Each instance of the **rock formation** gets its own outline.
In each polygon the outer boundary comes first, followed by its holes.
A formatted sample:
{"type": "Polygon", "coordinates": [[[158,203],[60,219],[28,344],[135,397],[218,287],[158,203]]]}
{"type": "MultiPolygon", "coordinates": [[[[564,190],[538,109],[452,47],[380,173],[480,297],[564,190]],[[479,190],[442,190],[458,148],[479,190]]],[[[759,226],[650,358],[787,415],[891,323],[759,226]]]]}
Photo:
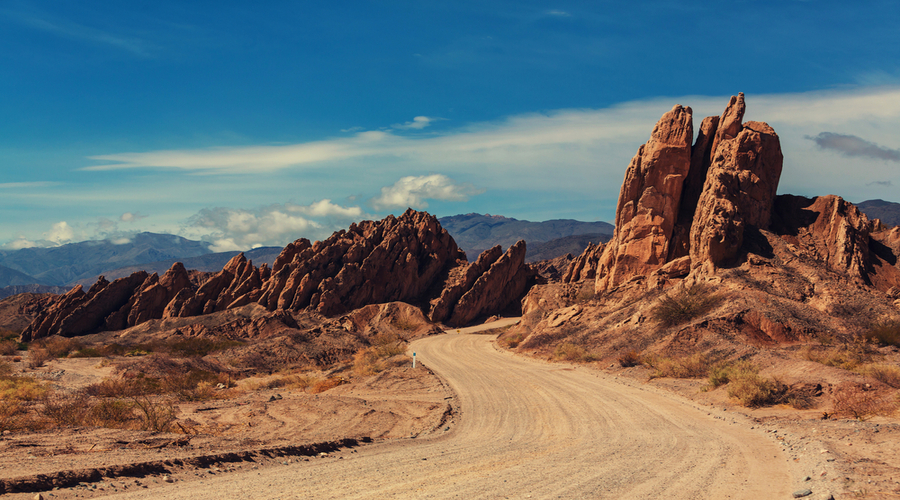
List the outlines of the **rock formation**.
{"type": "Polygon", "coordinates": [[[810,199],[787,195],[775,196],[784,161],[776,131],[763,122],[742,122],[746,107],[743,93],[732,97],[721,117],[707,117],[701,123],[695,143],[691,146],[691,109],[677,105],[661,117],[647,143],[640,147],[627,169],[617,205],[615,237],[605,246],[590,246],[572,261],[562,280],[564,284],[595,279],[595,293],[609,293],[627,283],[650,289],[662,288],[673,279],[716,275],[718,269],[738,266],[751,254],[766,256],[772,251],[770,237],[773,233],[796,248],[799,253],[824,264],[829,270],[868,286],[900,296],[900,231],[886,229],[878,220],[871,221],[855,207],[835,195],[810,199]]]}
{"type": "MultiPolygon", "coordinates": [[[[231,259],[222,270],[197,286],[182,265],[177,263],[161,277],[142,272],[108,283],[103,277],[86,293],[78,286],[44,310],[23,333],[23,339],[30,340],[52,335],[74,336],[105,330],[118,330],[137,325],[152,319],[194,317],[257,303],[270,311],[290,311],[311,310],[326,316],[334,316],[368,305],[398,301],[428,306],[430,320],[460,326],[478,317],[497,313],[523,296],[537,274],[524,260],[525,242],[518,242],[504,254],[498,246],[485,252],[471,265],[447,231],[430,214],[409,210],[399,217],[390,216],[380,221],[363,221],[314,244],[303,238],[287,245],[270,268],[266,265],[257,267],[242,254],[231,259]]],[[[261,327],[247,324],[255,336],[261,327]]]]}
{"type": "Polygon", "coordinates": [[[598,264],[598,291],[613,288],[635,275],[645,275],[666,263],[681,198],[682,188],[690,167],[691,155],[691,142],[693,134],[691,109],[676,105],[658,121],[648,142],[640,147],[627,169],[617,205],[614,237],[606,246],[598,264]]]}
{"type": "MultiPolygon", "coordinates": [[[[691,108],[678,105],[661,117],[647,143],[640,147],[627,169],[617,205],[615,235],[602,251],[596,267],[596,292],[601,293],[611,290],[635,277],[680,275],[684,267],[707,266],[707,272],[714,272],[716,267],[732,263],[742,246],[745,228],[766,229],[771,218],[771,210],[782,168],[782,157],[778,137],[768,125],[758,122],[742,123],[745,106],[743,93],[732,98],[721,117],[709,117],[703,120],[695,144],[691,146],[693,130],[691,108]]],[[[575,262],[582,267],[597,250],[590,248],[575,262]]],[[[588,266],[588,271],[567,277],[569,282],[588,278],[592,274],[588,266]]]]}
{"type": "Polygon", "coordinates": [[[603,243],[594,244],[590,243],[583,252],[582,254],[572,260],[567,269],[561,281],[565,283],[572,283],[585,280],[591,280],[595,279],[599,260],[602,255],[604,247],[603,243]]]}

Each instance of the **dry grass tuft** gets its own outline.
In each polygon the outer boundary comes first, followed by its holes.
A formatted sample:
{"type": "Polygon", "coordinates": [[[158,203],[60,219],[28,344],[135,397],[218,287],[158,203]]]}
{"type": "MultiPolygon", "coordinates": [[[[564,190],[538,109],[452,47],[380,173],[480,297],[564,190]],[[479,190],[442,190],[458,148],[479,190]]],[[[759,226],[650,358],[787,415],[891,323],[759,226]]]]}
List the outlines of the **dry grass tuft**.
{"type": "Polygon", "coordinates": [[[15,355],[18,349],[18,344],[15,340],[9,339],[0,340],[0,355],[6,356],[10,356],[15,355]]]}
{"type": "Polygon", "coordinates": [[[696,284],[689,287],[676,290],[671,292],[660,299],[659,304],[653,312],[653,318],[664,326],[674,326],[692,320],[705,314],[713,309],[722,302],[723,296],[714,292],[707,284],[696,284]]]}
{"type": "Polygon", "coordinates": [[[706,353],[698,353],[689,356],[677,357],[673,357],[647,356],[643,358],[644,364],[656,370],[650,376],[650,378],[670,377],[675,378],[703,378],[707,376],[711,367],[714,363],[713,357],[706,353]]]}
{"type": "Polygon", "coordinates": [[[809,345],[800,350],[800,355],[808,360],[822,364],[847,370],[853,370],[870,361],[872,356],[870,347],[861,341],[845,343],[833,346],[815,346],[809,345]]]}
{"type": "Polygon", "coordinates": [[[900,320],[896,319],[886,319],[874,323],[864,335],[865,340],[883,345],[900,346],[900,320]]]}
{"type": "Polygon", "coordinates": [[[525,333],[517,333],[507,336],[502,336],[498,338],[498,342],[505,347],[510,349],[514,349],[520,345],[525,338],[525,333]]]}
{"type": "Polygon", "coordinates": [[[559,360],[573,362],[589,362],[596,361],[597,357],[595,354],[587,352],[585,348],[579,345],[569,342],[563,342],[554,349],[553,356],[556,360],[559,360]]]}
{"type": "Polygon", "coordinates": [[[318,394],[334,388],[347,382],[343,377],[331,377],[321,380],[317,381],[310,386],[309,392],[313,394],[318,394]]]}
{"type": "Polygon", "coordinates": [[[868,364],[860,368],[859,372],[864,375],[872,378],[893,388],[900,388],[900,367],[882,363],[868,364]]]}
{"type": "Polygon", "coordinates": [[[752,407],[768,406],[788,402],[788,387],[776,380],[765,378],[759,375],[757,366],[748,361],[739,361],[725,368],[728,381],[728,395],[737,399],[743,406],[752,407]]]}
{"type": "Polygon", "coordinates": [[[862,384],[850,382],[846,382],[836,386],[832,394],[833,413],[838,416],[843,416],[863,420],[879,415],[889,415],[897,410],[897,401],[883,391],[869,384],[862,384]]]}
{"type": "Polygon", "coordinates": [[[620,366],[625,368],[637,366],[642,364],[642,357],[637,351],[633,350],[629,350],[623,354],[618,357],[617,360],[620,366]]]}

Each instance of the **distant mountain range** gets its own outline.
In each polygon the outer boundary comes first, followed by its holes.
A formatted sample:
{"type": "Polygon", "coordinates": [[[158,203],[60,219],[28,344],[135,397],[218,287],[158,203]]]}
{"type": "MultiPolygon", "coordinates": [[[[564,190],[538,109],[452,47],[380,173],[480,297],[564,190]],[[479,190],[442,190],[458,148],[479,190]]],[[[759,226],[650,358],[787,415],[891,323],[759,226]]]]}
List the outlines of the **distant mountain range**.
{"type": "MultiPolygon", "coordinates": [[[[110,280],[129,275],[138,270],[163,273],[175,262],[183,262],[187,268],[205,271],[219,271],[238,251],[215,253],[210,253],[210,243],[192,240],[169,234],[139,233],[128,243],[118,244],[108,240],[79,242],[51,248],[30,248],[15,250],[0,250],[0,298],[24,292],[43,293],[61,293],[77,284],[89,286],[94,283],[99,275],[104,275],[110,280]]],[[[245,252],[246,256],[258,263],[272,263],[282,247],[264,247],[245,252]]]]}
{"type": "MultiPolygon", "coordinates": [[[[141,233],[134,236],[129,243],[118,244],[108,240],[79,242],[51,248],[30,248],[15,250],[0,250],[0,298],[24,292],[41,293],[60,293],[77,284],[90,287],[101,274],[111,281],[139,270],[163,274],[175,262],[182,262],[186,268],[204,271],[219,271],[237,252],[210,253],[210,243],[192,240],[169,234],[141,233]]],[[[527,256],[529,262],[553,258],[568,253],[579,254],[589,242],[608,241],[613,233],[613,225],[603,222],[584,222],[572,220],[555,220],[535,222],[485,214],[464,214],[439,219],[472,261],[484,250],[498,244],[506,248],[523,238],[529,245],[527,256]]],[[[263,247],[244,252],[246,256],[257,264],[272,263],[281,251],[282,247],[263,247]]]]}
{"type": "Polygon", "coordinates": [[[873,200],[868,200],[855,205],[871,219],[876,218],[880,219],[885,225],[892,226],[896,226],[900,225],[900,203],[890,202],[878,199],[873,200]]]}
{"type": "Polygon", "coordinates": [[[505,249],[521,239],[527,242],[526,260],[530,262],[551,258],[568,253],[580,254],[589,242],[604,242],[610,239],[614,231],[614,225],[604,222],[585,222],[568,219],[563,219],[535,222],[496,215],[471,213],[440,218],[441,225],[453,236],[459,247],[465,251],[469,260],[474,260],[483,251],[495,245],[500,245],[505,249]]]}

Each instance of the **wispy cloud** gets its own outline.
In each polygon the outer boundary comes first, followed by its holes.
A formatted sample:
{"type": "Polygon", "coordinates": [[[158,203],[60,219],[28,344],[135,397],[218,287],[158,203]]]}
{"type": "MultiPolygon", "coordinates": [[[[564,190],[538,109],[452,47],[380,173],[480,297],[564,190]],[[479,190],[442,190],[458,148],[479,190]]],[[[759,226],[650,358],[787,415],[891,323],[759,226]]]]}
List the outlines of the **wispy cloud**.
{"type": "Polygon", "coordinates": [[[468,184],[457,184],[452,179],[440,174],[434,174],[426,176],[411,176],[403,177],[394,184],[381,189],[381,195],[371,200],[372,205],[379,209],[390,208],[405,208],[409,207],[419,209],[428,208],[428,200],[466,201],[471,196],[485,191],[468,184]]]}
{"type": "Polygon", "coordinates": [[[558,17],[571,17],[572,15],[568,12],[560,10],[550,10],[545,13],[548,15],[558,17]]]}
{"type": "Polygon", "coordinates": [[[0,183],[0,189],[23,189],[34,188],[49,187],[53,186],[58,185],[58,183],[52,182],[42,182],[22,182],[4,183],[0,183]]]}
{"type": "Polygon", "coordinates": [[[151,57],[154,46],[147,41],[137,37],[118,34],[110,31],[85,25],[62,19],[53,19],[32,13],[18,12],[3,10],[0,14],[22,25],[56,36],[70,40],[113,47],[141,57],[151,57]]]}
{"type": "Polygon", "coordinates": [[[868,158],[900,162],[900,150],[887,148],[853,135],[828,132],[822,132],[817,135],[812,137],[808,136],[806,138],[813,141],[822,149],[835,151],[849,157],[868,157],[868,158]]]}
{"type": "Polygon", "coordinates": [[[872,185],[883,187],[892,187],[893,185],[892,181],[875,181],[865,184],[868,186],[874,186],[872,185]]]}

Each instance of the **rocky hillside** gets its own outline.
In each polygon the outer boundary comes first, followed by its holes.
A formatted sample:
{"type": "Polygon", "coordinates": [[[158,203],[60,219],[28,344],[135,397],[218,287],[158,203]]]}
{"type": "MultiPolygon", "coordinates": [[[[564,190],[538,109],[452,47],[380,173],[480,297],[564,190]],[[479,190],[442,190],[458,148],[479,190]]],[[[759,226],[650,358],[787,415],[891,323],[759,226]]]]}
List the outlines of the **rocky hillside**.
{"type": "Polygon", "coordinates": [[[574,343],[613,359],[628,352],[674,355],[704,352],[721,357],[753,356],[767,347],[807,342],[854,342],[875,323],[900,318],[900,227],[889,228],[868,218],[857,207],[834,195],[811,198],[775,194],[782,168],[782,155],[777,134],[764,122],[742,122],[745,106],[743,94],[733,97],[722,116],[705,118],[692,145],[692,109],[678,105],[660,118],[647,143],[641,146],[627,169],[618,203],[615,234],[607,244],[592,245],[570,263],[561,283],[533,287],[523,304],[524,321],[507,335],[518,338],[519,349],[545,351],[563,343],[574,343]]]}
{"type": "Polygon", "coordinates": [[[468,263],[453,239],[434,216],[409,210],[400,217],[390,216],[380,221],[363,221],[318,242],[301,239],[285,246],[270,268],[267,264],[257,267],[242,254],[231,259],[221,271],[210,276],[190,275],[181,263],[177,263],[161,276],[140,271],[111,282],[102,277],[85,292],[80,285],[43,307],[40,313],[22,335],[23,340],[33,340],[52,335],[73,336],[125,329],[156,319],[195,317],[257,304],[269,311],[313,311],[324,316],[333,316],[371,304],[400,301],[419,305],[431,321],[457,326],[515,305],[535,280],[536,272],[524,262],[526,247],[524,242],[517,243],[504,252],[497,246],[486,251],[473,263],[468,263]]]}

